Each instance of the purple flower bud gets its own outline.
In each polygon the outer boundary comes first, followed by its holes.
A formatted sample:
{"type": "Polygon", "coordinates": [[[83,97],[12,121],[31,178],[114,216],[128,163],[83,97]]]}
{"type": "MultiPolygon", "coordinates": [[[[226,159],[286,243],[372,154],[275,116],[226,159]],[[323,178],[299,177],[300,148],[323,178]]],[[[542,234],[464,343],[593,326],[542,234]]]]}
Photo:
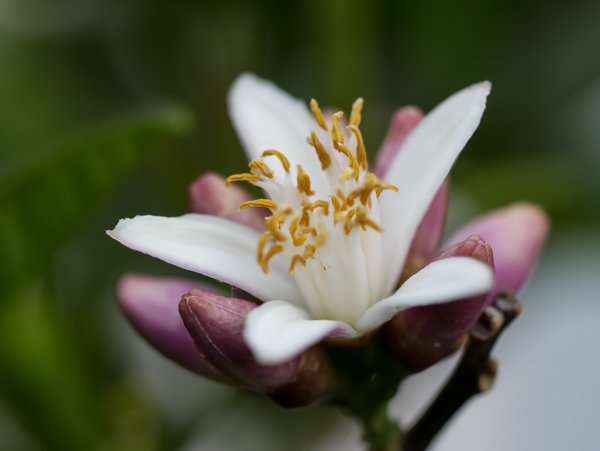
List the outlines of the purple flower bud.
{"type": "Polygon", "coordinates": [[[182,295],[195,287],[203,286],[200,283],[184,279],[151,277],[138,275],[126,275],[120,279],[117,289],[117,294],[121,308],[135,329],[155,348],[165,356],[186,368],[203,376],[221,381],[225,379],[222,374],[211,365],[197,348],[185,327],[178,313],[178,303],[182,295]]]}
{"type": "MultiPolygon", "coordinates": [[[[384,331],[387,343],[392,353],[398,357],[407,368],[415,371],[419,371],[428,367],[455,351],[461,346],[468,332],[475,323],[485,307],[489,293],[483,295],[451,302],[426,306],[415,307],[402,311],[397,315],[385,326],[384,331]]],[[[438,254],[437,260],[457,256],[469,256],[494,267],[494,260],[491,247],[477,235],[473,235],[466,240],[438,254]]]]}
{"type": "Polygon", "coordinates": [[[472,234],[478,234],[490,244],[494,250],[495,274],[496,274],[495,291],[507,291],[515,293],[521,289],[534,266],[548,231],[549,225],[549,219],[543,210],[536,205],[525,203],[517,203],[478,218],[466,225],[453,235],[449,243],[457,243],[472,234]]]}
{"type": "Polygon", "coordinates": [[[390,122],[387,134],[377,154],[374,169],[375,174],[380,177],[385,179],[385,175],[390,165],[395,158],[402,145],[407,137],[418,124],[424,116],[422,111],[418,108],[413,106],[408,106],[398,109],[394,114],[390,122]]]}
{"type": "Polygon", "coordinates": [[[429,263],[436,255],[441,236],[445,225],[448,201],[448,191],[449,183],[447,178],[436,194],[420,224],[414,236],[403,272],[403,278],[408,278],[429,263]]]}
{"type": "Polygon", "coordinates": [[[194,181],[190,186],[189,192],[190,202],[190,210],[196,213],[212,215],[226,218],[253,228],[261,230],[264,226],[264,220],[266,211],[260,208],[247,208],[242,210],[238,210],[239,204],[254,199],[251,195],[241,188],[235,185],[225,186],[225,180],[221,175],[214,173],[206,173],[194,181]]]}
{"type": "Polygon", "coordinates": [[[328,365],[320,351],[314,348],[307,351],[300,356],[284,364],[268,366],[258,364],[244,341],[243,334],[246,314],[257,305],[242,299],[220,296],[204,290],[194,289],[183,297],[179,306],[180,313],[184,323],[200,350],[212,364],[228,377],[242,386],[255,392],[267,395],[286,407],[299,407],[310,403],[323,396],[329,389],[331,377],[328,365]]]}

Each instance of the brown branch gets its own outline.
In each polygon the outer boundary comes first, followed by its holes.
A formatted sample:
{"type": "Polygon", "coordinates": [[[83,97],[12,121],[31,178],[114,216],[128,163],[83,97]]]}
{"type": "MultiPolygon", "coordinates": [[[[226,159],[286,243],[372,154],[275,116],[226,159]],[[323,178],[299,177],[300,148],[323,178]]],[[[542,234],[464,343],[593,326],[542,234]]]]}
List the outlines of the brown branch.
{"type": "Polygon", "coordinates": [[[406,434],[401,449],[405,451],[422,451],[426,449],[438,433],[457,411],[471,398],[490,389],[494,383],[497,367],[496,362],[490,358],[491,351],[497,339],[506,328],[521,312],[521,307],[516,297],[502,292],[497,298],[493,305],[487,308],[481,316],[471,332],[462,357],[451,377],[419,420],[406,434]]]}

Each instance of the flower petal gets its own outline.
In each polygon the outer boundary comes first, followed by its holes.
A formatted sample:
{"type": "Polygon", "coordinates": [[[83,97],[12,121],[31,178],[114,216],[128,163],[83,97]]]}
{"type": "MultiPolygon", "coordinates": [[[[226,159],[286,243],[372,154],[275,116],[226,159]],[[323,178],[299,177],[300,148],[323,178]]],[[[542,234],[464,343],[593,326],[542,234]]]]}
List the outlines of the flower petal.
{"type": "Polygon", "coordinates": [[[262,300],[285,299],[290,302],[301,302],[302,298],[295,282],[289,275],[283,262],[276,258],[272,259],[269,274],[265,275],[256,262],[255,252],[259,233],[247,227],[219,217],[191,214],[172,218],[150,216],[138,216],[132,219],[122,219],[113,231],[107,231],[108,235],[130,248],[145,253],[182,268],[199,273],[238,287],[262,300]]]}
{"type": "MultiPolygon", "coordinates": [[[[291,163],[291,175],[295,181],[296,165],[300,164],[311,177],[311,186],[317,196],[324,197],[329,194],[329,183],[326,173],[321,169],[321,165],[316,153],[306,142],[311,130],[318,128],[305,103],[291,96],[271,82],[259,78],[252,74],[242,74],[234,82],[229,92],[228,99],[229,111],[234,127],[245,150],[249,160],[260,157],[264,150],[275,149],[284,153],[291,163]]],[[[278,177],[284,177],[283,167],[272,157],[274,163],[269,165],[278,177]]]]}
{"type": "Polygon", "coordinates": [[[292,359],[314,344],[329,336],[342,337],[353,337],[357,335],[356,331],[344,322],[329,320],[312,320],[307,311],[283,301],[270,301],[252,310],[247,316],[244,337],[256,360],[260,363],[268,365],[280,364],[292,359]]]}
{"type": "Polygon", "coordinates": [[[383,242],[385,267],[388,269],[385,275],[385,287],[388,293],[393,289],[401,271],[415,231],[456,158],[476,129],[482,116],[491,86],[489,82],[483,82],[469,87],[453,95],[430,112],[409,135],[386,174],[386,181],[399,187],[398,193],[387,191],[382,194],[380,200],[381,224],[384,229],[383,242]]]}
{"type": "Polygon", "coordinates": [[[357,330],[364,332],[377,327],[392,318],[397,312],[410,307],[429,305],[458,300],[482,294],[490,290],[493,284],[493,270],[486,264],[469,257],[451,257],[433,262],[411,277],[392,295],[369,308],[357,322],[357,330]]]}

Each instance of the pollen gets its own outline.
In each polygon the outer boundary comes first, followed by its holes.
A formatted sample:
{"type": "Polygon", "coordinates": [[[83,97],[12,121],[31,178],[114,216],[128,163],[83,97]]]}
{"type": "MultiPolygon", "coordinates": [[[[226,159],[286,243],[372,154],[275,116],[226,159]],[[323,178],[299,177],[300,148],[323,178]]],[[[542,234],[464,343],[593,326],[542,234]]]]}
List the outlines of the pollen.
{"type": "Polygon", "coordinates": [[[289,264],[288,270],[291,275],[317,262],[316,271],[328,271],[327,260],[320,261],[329,252],[338,252],[340,246],[358,242],[347,238],[352,234],[382,232],[377,208],[373,208],[382,192],[386,190],[398,191],[397,187],[387,183],[369,171],[365,144],[360,128],[364,100],[360,98],[353,103],[348,125],[344,126],[344,114],[341,110],[333,114],[329,126],[316,100],[310,100],[310,108],[315,121],[315,128],[307,131],[308,152],[315,152],[320,168],[299,157],[294,161],[283,150],[265,149],[260,156],[249,163],[250,172],[232,175],[226,179],[226,183],[245,181],[264,189],[269,197],[243,202],[238,208],[262,207],[270,210],[271,214],[265,217],[265,230],[258,239],[256,258],[258,265],[268,274],[271,259],[280,253],[289,264]],[[319,140],[319,128],[326,132],[330,139],[319,140]],[[323,194],[323,189],[328,186],[332,190],[323,194]],[[295,165],[295,172],[292,176],[292,165],[295,165]]]}

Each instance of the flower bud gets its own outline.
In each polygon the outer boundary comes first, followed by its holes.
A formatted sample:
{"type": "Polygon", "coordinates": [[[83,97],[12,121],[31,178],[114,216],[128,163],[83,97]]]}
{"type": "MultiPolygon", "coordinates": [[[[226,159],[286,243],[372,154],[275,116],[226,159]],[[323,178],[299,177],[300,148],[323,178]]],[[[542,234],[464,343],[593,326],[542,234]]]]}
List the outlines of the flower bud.
{"type": "MultiPolygon", "coordinates": [[[[404,310],[397,315],[385,326],[384,331],[387,343],[391,352],[398,357],[407,368],[414,371],[419,371],[428,367],[457,350],[463,343],[468,332],[476,322],[484,308],[489,294],[482,295],[446,303],[415,307],[404,310]]],[[[494,260],[491,247],[477,235],[473,235],[466,240],[438,254],[437,260],[457,256],[469,256],[494,267],[494,260]]]]}
{"type": "Polygon", "coordinates": [[[312,348],[293,360],[283,364],[268,366],[257,363],[243,338],[243,331],[245,324],[245,318],[249,311],[256,307],[254,303],[241,299],[216,295],[207,291],[195,289],[183,296],[179,306],[181,316],[190,334],[195,341],[198,348],[215,367],[236,383],[252,391],[269,396],[277,402],[287,407],[298,407],[308,404],[324,396],[330,387],[331,375],[328,365],[324,357],[318,349],[312,348]]]}
{"type": "Polygon", "coordinates": [[[549,219],[543,210],[536,205],[525,203],[517,203],[474,220],[456,232],[448,242],[452,244],[460,241],[472,234],[479,234],[494,250],[495,276],[495,292],[504,291],[515,293],[522,288],[535,264],[549,228],[549,219]]]}
{"type": "Polygon", "coordinates": [[[377,154],[374,169],[375,174],[379,177],[385,179],[385,175],[392,162],[401,148],[402,145],[412,130],[416,127],[423,117],[423,112],[418,108],[413,106],[409,106],[398,109],[393,115],[388,128],[387,134],[377,154]]]}
{"type": "Polygon", "coordinates": [[[448,191],[449,183],[447,178],[436,194],[427,211],[416,231],[408,254],[403,274],[404,280],[414,274],[426,265],[435,257],[443,230],[445,225],[448,201],[448,191]]]}
{"type": "Polygon", "coordinates": [[[150,344],[165,356],[186,368],[203,376],[221,381],[225,379],[221,373],[215,369],[198,349],[186,329],[178,313],[178,302],[182,296],[193,288],[203,285],[197,282],[176,278],[164,278],[135,275],[126,275],[120,279],[117,289],[118,300],[121,308],[132,325],[150,344]]]}
{"type": "Polygon", "coordinates": [[[226,218],[256,229],[262,229],[264,225],[264,220],[266,211],[261,208],[248,208],[241,210],[237,209],[241,203],[252,200],[254,198],[243,189],[235,185],[226,186],[224,178],[218,174],[214,173],[206,173],[194,181],[190,186],[189,192],[190,202],[190,210],[195,213],[212,215],[226,218]]]}

